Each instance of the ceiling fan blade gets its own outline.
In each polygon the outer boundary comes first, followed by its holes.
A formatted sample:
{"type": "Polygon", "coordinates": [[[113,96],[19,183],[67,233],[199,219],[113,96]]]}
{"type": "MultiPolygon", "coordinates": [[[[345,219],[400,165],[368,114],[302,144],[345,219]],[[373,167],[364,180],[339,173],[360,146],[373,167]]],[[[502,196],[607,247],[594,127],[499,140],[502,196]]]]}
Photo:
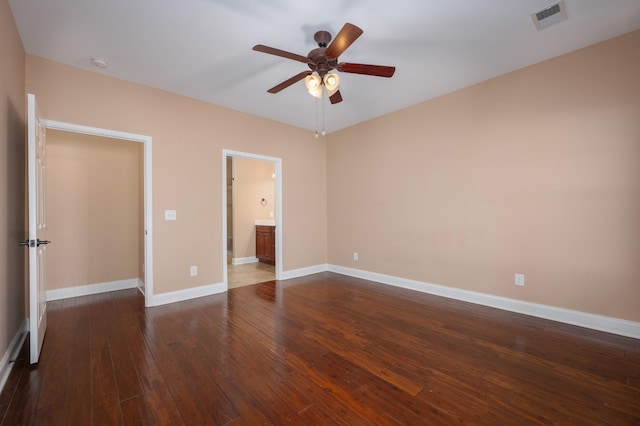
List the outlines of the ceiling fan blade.
{"type": "Polygon", "coordinates": [[[296,54],[278,49],[262,45],[257,45],[253,47],[253,50],[260,52],[274,55],[294,60],[305,63],[309,63],[309,58],[296,54]]]}
{"type": "Polygon", "coordinates": [[[335,104],[341,102],[342,102],[343,99],[341,95],[339,90],[337,91],[329,97],[330,102],[331,104],[335,104]]]}
{"type": "Polygon", "coordinates": [[[390,66],[372,65],[363,64],[345,63],[340,63],[337,67],[338,70],[342,72],[369,75],[389,78],[393,76],[395,72],[395,67],[390,66]]]}
{"type": "Polygon", "coordinates": [[[363,32],[363,30],[352,24],[346,23],[328,47],[325,53],[328,58],[338,58],[363,32]]]}
{"type": "Polygon", "coordinates": [[[294,76],[279,84],[268,90],[268,92],[274,94],[305,78],[306,76],[310,75],[313,71],[304,71],[294,76]]]}

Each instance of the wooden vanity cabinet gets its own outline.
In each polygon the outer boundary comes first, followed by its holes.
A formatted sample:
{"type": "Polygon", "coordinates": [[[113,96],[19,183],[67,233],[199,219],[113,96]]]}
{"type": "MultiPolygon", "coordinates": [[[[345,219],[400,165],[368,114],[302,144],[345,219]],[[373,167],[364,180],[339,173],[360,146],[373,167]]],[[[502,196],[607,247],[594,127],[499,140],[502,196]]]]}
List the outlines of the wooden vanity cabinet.
{"type": "Polygon", "coordinates": [[[256,225],[256,256],[260,262],[275,265],[276,256],[275,255],[275,226],[266,226],[256,225]]]}

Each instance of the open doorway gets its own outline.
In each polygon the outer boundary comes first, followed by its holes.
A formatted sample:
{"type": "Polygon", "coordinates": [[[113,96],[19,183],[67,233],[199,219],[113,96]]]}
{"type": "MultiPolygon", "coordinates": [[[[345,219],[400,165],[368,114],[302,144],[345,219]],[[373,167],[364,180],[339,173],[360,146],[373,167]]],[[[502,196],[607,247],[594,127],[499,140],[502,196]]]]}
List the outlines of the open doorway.
{"type": "MultiPolygon", "coordinates": [[[[136,219],[138,232],[133,237],[136,241],[132,243],[139,252],[135,257],[142,260],[142,264],[136,266],[139,270],[135,285],[145,294],[145,306],[153,306],[153,261],[152,238],[151,161],[151,137],[140,135],[49,120],[42,120],[48,132],[58,132],[62,134],[76,135],[101,138],[105,141],[126,142],[138,142],[138,144],[132,144],[132,149],[136,154],[134,160],[138,165],[134,168],[138,174],[132,183],[136,198],[135,201],[138,206],[136,219]]],[[[116,290],[118,286],[123,286],[131,287],[131,280],[110,281],[103,287],[90,285],[73,288],[75,295],[98,293],[103,291],[116,290]]],[[[85,241],[81,239],[75,243],[87,245],[90,241],[85,241]]],[[[91,226],[101,226],[98,222],[91,226]]],[[[92,194],[99,198],[101,194],[92,194]]],[[[99,240],[94,242],[100,244],[99,240]]]]}
{"type": "Polygon", "coordinates": [[[48,237],[55,242],[47,257],[47,300],[53,300],[87,294],[138,287],[144,294],[144,249],[143,182],[142,176],[143,145],[130,141],[49,129],[46,136],[47,150],[46,180],[48,237]]]}
{"type": "Polygon", "coordinates": [[[223,225],[224,281],[228,289],[278,279],[282,270],[282,254],[281,237],[282,233],[281,216],[281,159],[240,152],[223,150],[223,225]]]}

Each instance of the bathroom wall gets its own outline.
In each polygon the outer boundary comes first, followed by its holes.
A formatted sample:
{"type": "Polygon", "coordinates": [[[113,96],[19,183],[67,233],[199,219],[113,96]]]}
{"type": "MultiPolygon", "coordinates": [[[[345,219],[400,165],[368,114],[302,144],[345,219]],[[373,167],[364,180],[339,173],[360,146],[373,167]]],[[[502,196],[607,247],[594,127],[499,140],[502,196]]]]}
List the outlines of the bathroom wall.
{"type": "Polygon", "coordinates": [[[275,213],[275,180],[272,176],[274,172],[274,164],[269,162],[237,157],[233,157],[233,193],[234,223],[233,227],[234,243],[233,259],[241,259],[255,257],[255,219],[271,219],[270,213],[275,213]]]}

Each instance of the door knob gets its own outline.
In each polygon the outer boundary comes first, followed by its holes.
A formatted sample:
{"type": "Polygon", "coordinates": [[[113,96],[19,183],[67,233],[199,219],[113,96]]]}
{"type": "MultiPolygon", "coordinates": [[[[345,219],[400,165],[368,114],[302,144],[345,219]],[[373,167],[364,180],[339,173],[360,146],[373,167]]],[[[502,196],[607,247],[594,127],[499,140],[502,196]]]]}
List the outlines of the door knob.
{"type": "Polygon", "coordinates": [[[47,240],[42,240],[38,239],[37,241],[33,240],[27,240],[19,241],[18,244],[20,246],[36,247],[42,245],[46,245],[51,243],[51,241],[47,240]]]}

